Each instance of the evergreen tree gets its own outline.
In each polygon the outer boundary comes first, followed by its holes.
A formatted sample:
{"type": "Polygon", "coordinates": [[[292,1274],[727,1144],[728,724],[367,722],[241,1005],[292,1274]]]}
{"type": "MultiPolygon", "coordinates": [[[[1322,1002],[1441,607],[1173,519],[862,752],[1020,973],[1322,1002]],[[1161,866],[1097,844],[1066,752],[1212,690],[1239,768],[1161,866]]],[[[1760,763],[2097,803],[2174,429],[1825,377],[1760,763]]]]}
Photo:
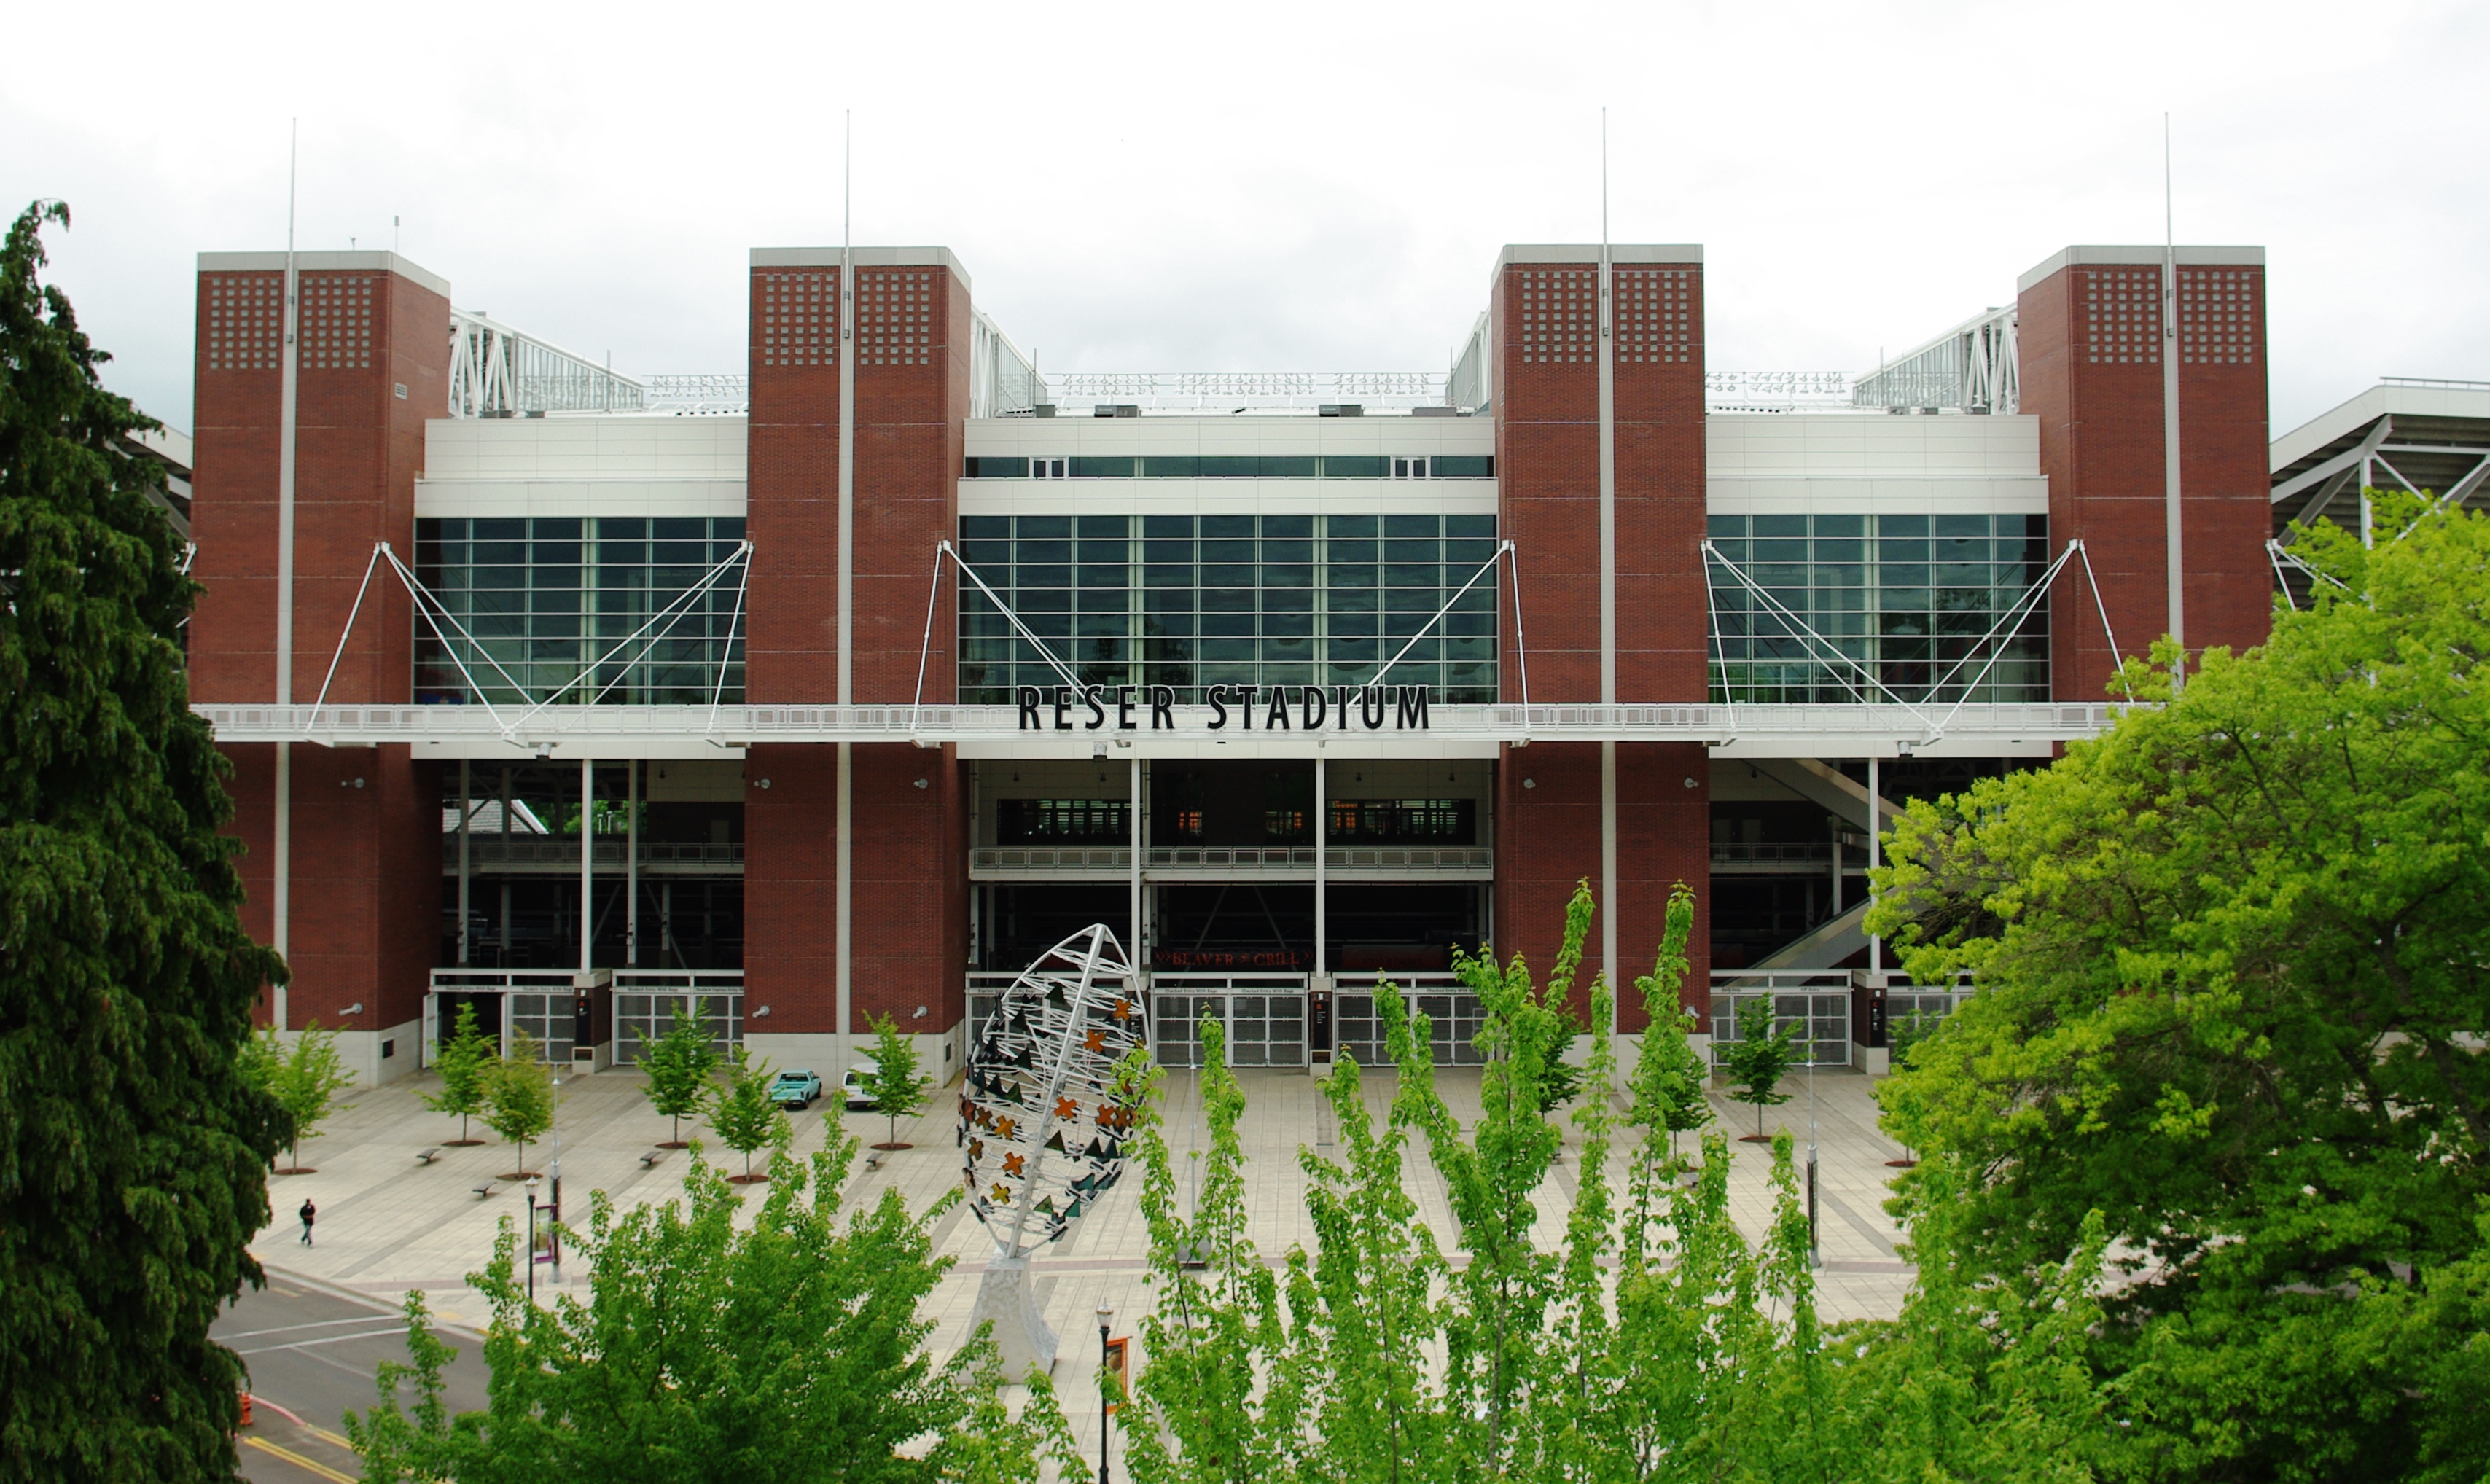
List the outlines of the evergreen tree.
{"type": "Polygon", "coordinates": [[[231,1476],[240,1362],[207,1334],[221,1304],[261,1274],[245,1246],[269,1218],[266,1169],[284,1140],[285,1115],[237,1065],[262,985],[284,979],[283,964],[243,931],[234,843],[217,832],[232,812],[208,727],[189,713],[177,633],[197,589],[180,573],[181,541],[143,491],[151,480],[122,440],[155,424],[99,384],[103,355],[86,341],[65,294],[39,281],[43,223],[68,224],[67,208],[39,202],[15,218],[0,250],[0,1478],[144,1480],[231,1476]]]}
{"type": "Polygon", "coordinates": [[[469,1120],[486,1108],[494,1064],[498,1060],[498,1048],[478,1031],[474,1004],[461,1002],[457,1009],[452,1036],[441,1044],[436,1053],[436,1068],[441,1080],[441,1092],[422,1095],[422,1102],[433,1111],[461,1117],[460,1137],[449,1143],[454,1147],[468,1147],[482,1143],[469,1136],[469,1120]]]}
{"type": "Polygon", "coordinates": [[[289,1039],[271,1028],[263,1028],[243,1050],[240,1059],[246,1078],[275,1100],[287,1115],[294,1166],[276,1173],[290,1176],[317,1173],[300,1166],[300,1142],[313,1135],[329,1114],[338,1108],[334,1095],[355,1083],[334,1047],[334,1033],[319,1029],[314,1021],[289,1039]]]}
{"type": "Polygon", "coordinates": [[[764,1147],[783,1147],[793,1135],[783,1111],[769,1098],[768,1088],[775,1071],[766,1060],[755,1063],[739,1045],[731,1056],[727,1088],[710,1102],[709,1123],[723,1145],[745,1157],[743,1175],[733,1178],[748,1183],[767,1177],[755,1177],[751,1171],[751,1155],[764,1147]]]}
{"type": "Polygon", "coordinates": [[[932,1086],[931,1078],[919,1073],[919,1060],[911,1037],[901,1033],[893,1017],[884,1015],[868,1018],[876,1037],[875,1070],[860,1080],[862,1089],[888,1120],[888,1140],[875,1148],[890,1151],[910,1147],[896,1142],[895,1122],[899,1117],[912,1116],[925,1105],[932,1086]]]}
{"type": "Polygon", "coordinates": [[[538,1043],[523,1029],[512,1033],[509,1055],[491,1063],[488,1081],[485,1121],[498,1135],[518,1147],[517,1169],[507,1178],[526,1178],[526,1146],[550,1128],[556,1112],[550,1068],[542,1062],[538,1043]]]}
{"type": "Polygon", "coordinates": [[[1757,1109],[1757,1133],[1742,1137],[1742,1142],[1766,1142],[1761,1123],[1765,1107],[1788,1102],[1791,1095],[1776,1091],[1796,1060],[1794,1043],[1800,1024],[1794,1022],[1775,1032],[1773,995],[1764,992],[1738,1004],[1735,1019],[1739,1038],[1722,1053],[1722,1061],[1732,1080],[1731,1099],[1752,1104],[1757,1109]]]}
{"type": "Polygon", "coordinates": [[[698,1114],[715,1092],[714,1074],[720,1061],[708,1028],[689,1001],[678,1002],[670,1028],[653,1041],[643,1038],[639,1062],[648,1078],[649,1094],[654,1110],[673,1119],[673,1135],[659,1148],[678,1149],[684,1147],[680,1125],[682,1116],[698,1114]]]}

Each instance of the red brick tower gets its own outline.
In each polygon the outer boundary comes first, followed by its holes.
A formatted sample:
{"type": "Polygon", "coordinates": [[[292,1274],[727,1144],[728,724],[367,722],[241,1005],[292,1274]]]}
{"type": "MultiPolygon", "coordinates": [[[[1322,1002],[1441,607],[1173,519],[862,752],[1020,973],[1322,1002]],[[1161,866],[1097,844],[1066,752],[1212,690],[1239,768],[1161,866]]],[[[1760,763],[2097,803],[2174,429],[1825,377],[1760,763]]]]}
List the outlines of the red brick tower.
{"type": "MultiPolygon", "coordinates": [[[[972,326],[969,277],[944,248],[855,248],[857,306],[854,393],[852,700],[858,705],[908,704],[915,694],[927,591],[938,542],[953,538],[970,385],[972,326]]],[[[748,529],[753,544],[746,695],[752,703],[835,704],[840,698],[840,484],[839,249],[755,249],[751,265],[748,529]]],[[[965,1015],[967,808],[957,748],[861,743],[851,748],[852,1033],[863,1033],[867,1014],[890,1013],[912,1033],[947,1032],[965,1015]]],[[[771,1009],[751,1031],[766,1037],[828,1035],[838,1028],[838,760],[834,746],[754,746],[747,761],[746,1006],[771,1009]]],[[[924,670],[924,700],[946,701],[954,694],[955,583],[946,573],[924,670]]]]}
{"type": "MultiPolygon", "coordinates": [[[[2120,654],[2137,656],[2169,628],[2165,504],[2165,338],[2161,314],[2162,247],[2072,246],[2022,276],[2018,287],[2020,410],[2040,418],[2041,462],[2049,483],[2051,544],[2083,539],[2120,654]]],[[[2178,247],[2178,372],[2185,637],[2191,653],[2217,644],[2240,650],[2262,642],[2269,629],[2272,582],[2263,544],[2270,533],[2265,269],[2261,247],[2178,247]]],[[[2098,702],[2116,665],[2091,596],[2078,574],[2052,593],[2053,693],[2062,700],[2098,702]]]]}
{"type": "MultiPolygon", "coordinates": [[[[1602,344],[1597,247],[1508,247],[1496,267],[1491,308],[1501,535],[1516,544],[1531,701],[1540,705],[1602,701],[1601,354],[1612,355],[1616,703],[1700,703],[1706,698],[1706,600],[1700,550],[1706,512],[1701,250],[1695,247],[1611,247],[1614,335],[1602,344]]],[[[1567,900],[1578,880],[1603,881],[1603,756],[1599,743],[1539,744],[1504,750],[1497,794],[1496,951],[1552,960],[1567,900]]],[[[1709,877],[1709,759],[1700,744],[1619,743],[1615,770],[1617,901],[1599,904],[1615,917],[1622,1029],[1640,1029],[1640,1008],[1630,980],[1651,967],[1670,887],[1681,879],[1702,890],[1709,877]]],[[[1709,960],[1705,912],[1698,911],[1685,1003],[1703,1007],[1709,960]]],[[[1521,701],[1521,657],[1508,623],[1499,668],[1503,700],[1521,701]]],[[[1583,979],[1601,965],[1602,931],[1594,924],[1583,979]]]]}
{"type": "MultiPolygon", "coordinates": [[[[342,652],[338,642],[378,541],[411,554],[424,420],[446,406],[450,341],[448,282],[388,252],[300,253],[301,317],[297,390],[292,694],[297,706],[313,703],[335,657],[327,696],[333,703],[405,702],[410,696],[412,612],[404,588],[385,571],[375,575],[342,652]]],[[[414,1070],[422,1001],[439,933],[440,815],[438,766],[412,762],[408,747],[334,748],[292,744],[288,1025],[347,1030],[341,1048],[368,1078],[414,1070]]],[[[275,699],[284,254],[210,253],[199,257],[196,359],[193,574],[206,586],[190,628],[190,687],[194,702],[269,702],[275,699]]],[[[275,744],[226,746],[236,765],[234,831],[245,841],[246,921],[256,936],[274,938],[275,744]]]]}

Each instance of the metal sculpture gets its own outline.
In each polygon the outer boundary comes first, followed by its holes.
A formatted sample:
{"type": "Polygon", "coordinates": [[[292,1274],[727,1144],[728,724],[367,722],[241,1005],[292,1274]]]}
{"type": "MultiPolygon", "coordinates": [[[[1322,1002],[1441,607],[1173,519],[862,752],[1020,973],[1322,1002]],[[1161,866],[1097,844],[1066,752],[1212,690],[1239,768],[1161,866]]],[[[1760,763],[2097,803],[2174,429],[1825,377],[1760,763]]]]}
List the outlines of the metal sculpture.
{"type": "Polygon", "coordinates": [[[1101,923],[1074,934],[1038,958],[1002,995],[969,1060],[961,1095],[958,1136],[967,1202],[997,1242],[970,1323],[989,1322],[1007,1375],[1052,1368],[1057,1341],[1037,1308],[1027,1264],[1033,1249],[1061,1237],[1119,1179],[1140,1093],[1119,1077],[1118,1062],[1146,1037],[1146,1020],[1135,972],[1114,933],[1101,923]]]}

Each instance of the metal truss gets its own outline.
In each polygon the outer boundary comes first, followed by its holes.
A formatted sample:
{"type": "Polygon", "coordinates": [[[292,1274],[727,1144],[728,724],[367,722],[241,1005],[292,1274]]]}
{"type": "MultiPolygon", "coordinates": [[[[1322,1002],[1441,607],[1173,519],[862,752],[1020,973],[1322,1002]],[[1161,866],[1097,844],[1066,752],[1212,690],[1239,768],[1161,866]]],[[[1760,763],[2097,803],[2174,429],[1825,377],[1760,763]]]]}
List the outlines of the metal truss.
{"type": "Polygon", "coordinates": [[[2001,415],[2012,415],[2019,409],[2019,375],[2017,367],[2017,309],[2008,306],[1994,306],[1869,373],[1859,375],[1852,388],[1851,404],[1865,409],[1949,408],[2001,415]]]}
{"type": "Polygon", "coordinates": [[[513,417],[557,412],[638,412],[645,406],[647,389],[643,383],[473,311],[452,308],[448,414],[452,418],[513,417]]]}
{"type": "Polygon", "coordinates": [[[656,374],[648,378],[645,411],[679,416],[743,416],[749,412],[749,376],[744,373],[656,374]]]}

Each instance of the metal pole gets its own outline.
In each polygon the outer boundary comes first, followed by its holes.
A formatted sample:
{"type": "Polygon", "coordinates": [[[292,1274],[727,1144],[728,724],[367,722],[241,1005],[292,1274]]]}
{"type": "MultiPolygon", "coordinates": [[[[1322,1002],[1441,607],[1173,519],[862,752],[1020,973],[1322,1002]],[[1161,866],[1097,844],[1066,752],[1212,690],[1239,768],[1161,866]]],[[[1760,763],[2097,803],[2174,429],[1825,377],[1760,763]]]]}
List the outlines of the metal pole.
{"type": "MultiPolygon", "coordinates": [[[[547,1236],[548,1254],[551,1260],[553,1281],[558,1287],[562,1280],[558,1225],[561,1219],[562,1192],[560,1123],[562,1079],[558,1070],[552,1080],[554,1099],[552,1130],[553,1150],[550,1171],[550,1224],[547,1236]]],[[[1810,1168],[1814,1158],[1810,1151],[1810,1168]]]]}
{"type": "MultiPolygon", "coordinates": [[[[839,381],[838,507],[836,700],[842,711],[853,704],[853,634],[854,488],[855,290],[852,232],[852,111],[846,117],[843,150],[843,227],[840,287],[839,381]]],[[[850,1041],[853,1007],[853,891],[852,743],[839,742],[836,756],[835,927],[836,1076],[843,1078],[851,1058],[850,1041]]]]}
{"type": "Polygon", "coordinates": [[[503,871],[500,891],[500,917],[498,945],[499,967],[508,968],[510,953],[510,920],[511,905],[510,848],[513,785],[513,769],[507,764],[502,770],[500,834],[503,871]]]}
{"type": "Polygon", "coordinates": [[[2171,181],[2169,115],[2165,111],[2165,254],[2161,285],[2162,322],[2160,327],[2165,451],[2165,554],[2168,630],[2179,652],[2171,675],[2174,691],[2184,684],[2186,653],[2184,603],[2183,523],[2181,445],[2179,304],[2177,293],[2173,191],[2171,181]]]}
{"type": "Polygon", "coordinates": [[[1328,989],[1327,951],[1327,899],[1328,808],[1327,760],[1319,751],[1315,758],[1315,893],[1313,979],[1309,982],[1318,989],[1328,989]]]}
{"type": "Polygon", "coordinates": [[[536,1199],[536,1179],[531,1176],[522,1181],[529,1211],[529,1235],[526,1257],[528,1278],[527,1289],[531,1308],[535,1300],[535,1260],[537,1211],[536,1199]]]}
{"type": "Polygon", "coordinates": [[[622,966],[631,970],[640,966],[640,759],[630,761],[630,811],[622,825],[622,880],[629,897],[622,912],[622,966]]]}
{"type": "MultiPolygon", "coordinates": [[[[275,702],[281,713],[292,705],[298,384],[299,276],[296,252],[297,186],[299,175],[299,124],[290,124],[287,249],[282,283],[277,561],[275,634],[275,702]]],[[[278,742],[275,749],[272,868],[273,947],[281,959],[290,953],[291,742],[278,742]]],[[[272,1023],[276,1030],[283,1031],[289,1024],[289,991],[283,983],[272,987],[272,1023]]]]}
{"type": "MultiPolygon", "coordinates": [[[[1822,1265],[1819,1232],[1817,1197],[1818,1156],[1816,1104],[1814,1079],[1816,1055],[1810,1028],[1808,1080],[1810,1103],[1810,1134],[1807,1168],[1808,1220],[1810,1268],[1820,1268],[1822,1265]]],[[[1810,997],[1810,1009],[1812,1019],[1812,1004],[1810,997]]]]}
{"type": "MultiPolygon", "coordinates": [[[[1870,873],[1868,889],[1871,904],[1876,894],[1872,874],[1881,864],[1881,802],[1879,759],[1871,755],[1868,760],[1868,865],[1870,873]]],[[[1882,973],[1881,938],[1870,935],[1869,940],[1870,961],[1870,973],[1882,973]]]]}
{"type": "MultiPolygon", "coordinates": [[[[1617,619],[1615,408],[1613,339],[1613,266],[1610,254],[1608,219],[1607,113],[1601,110],[1601,238],[1597,283],[1597,354],[1600,565],[1601,704],[1612,708],[1617,704],[1617,619]]],[[[1599,903],[1603,971],[1612,987],[1618,982],[1618,833],[1616,743],[1602,743],[1601,895],[1599,903]]]]}
{"type": "Polygon", "coordinates": [[[593,761],[583,758],[580,767],[581,804],[579,827],[581,857],[580,882],[581,889],[579,928],[579,968],[583,975],[593,967],[593,936],[594,924],[593,896],[593,761]]]}
{"type": "Polygon", "coordinates": [[[1839,917],[1843,910],[1842,896],[1843,887],[1841,864],[1841,833],[1839,816],[1828,815],[1831,856],[1831,917],[1839,917]]]}
{"type": "Polygon", "coordinates": [[[1131,856],[1129,878],[1128,930],[1127,945],[1137,975],[1142,962],[1144,924],[1144,889],[1143,869],[1144,854],[1144,776],[1143,761],[1137,756],[1131,760],[1129,771],[1129,833],[1131,856]]]}
{"type": "Polygon", "coordinates": [[[1115,1404],[1110,1392],[1115,1383],[1111,1369],[1112,1344],[1110,1336],[1113,1307],[1103,1301],[1096,1309],[1101,1342],[1100,1392],[1102,1409],[1100,1455],[1098,1484],[1110,1484],[1109,1464],[1109,1446],[1115,1404]]]}
{"type": "Polygon", "coordinates": [[[459,796],[456,964],[463,968],[470,964],[471,949],[470,941],[471,884],[472,761],[461,758],[458,771],[459,796]]]}

